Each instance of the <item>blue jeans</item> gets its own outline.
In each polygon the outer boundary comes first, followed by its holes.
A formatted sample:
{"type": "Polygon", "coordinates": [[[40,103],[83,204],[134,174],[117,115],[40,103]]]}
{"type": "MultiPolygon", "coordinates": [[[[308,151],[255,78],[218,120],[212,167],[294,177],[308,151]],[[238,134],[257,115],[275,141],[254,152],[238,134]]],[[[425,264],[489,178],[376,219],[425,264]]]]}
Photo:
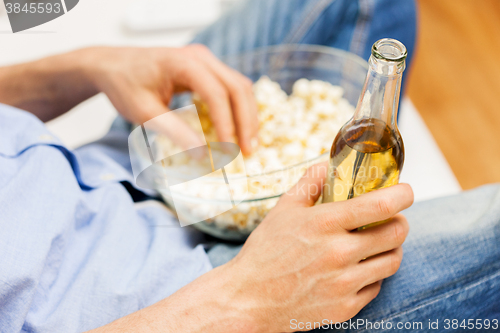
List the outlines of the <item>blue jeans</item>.
{"type": "MultiPolygon", "coordinates": [[[[397,274],[385,280],[380,295],[351,320],[360,326],[343,324],[344,328],[329,330],[333,332],[384,332],[405,331],[425,332],[437,327],[433,332],[467,331],[471,332],[494,331],[495,324],[492,320],[500,320],[500,185],[490,185],[455,196],[419,203],[404,212],[410,223],[411,231],[404,246],[405,254],[401,267],[397,274]],[[490,330],[479,328],[475,319],[490,320],[490,330]],[[466,320],[473,319],[474,325],[465,330],[460,325],[465,318],[466,325],[471,324],[466,320]]],[[[197,36],[193,42],[206,44],[217,56],[235,54],[263,46],[287,43],[320,44],[345,49],[368,59],[372,43],[383,37],[395,38],[406,44],[409,54],[407,63],[411,63],[414,48],[416,24],[415,3],[411,0],[251,0],[238,5],[233,11],[197,36]]],[[[208,253],[214,267],[225,263],[238,253],[240,246],[218,243],[208,253]]],[[[318,332],[328,332],[327,328],[318,332]]]]}
{"type": "Polygon", "coordinates": [[[329,46],[349,51],[368,61],[373,43],[382,38],[394,38],[401,41],[408,49],[407,65],[408,69],[413,57],[416,34],[416,12],[414,0],[247,0],[240,3],[222,18],[196,36],[193,42],[207,45],[215,55],[219,57],[241,53],[260,47],[283,44],[309,44],[329,46]]]}

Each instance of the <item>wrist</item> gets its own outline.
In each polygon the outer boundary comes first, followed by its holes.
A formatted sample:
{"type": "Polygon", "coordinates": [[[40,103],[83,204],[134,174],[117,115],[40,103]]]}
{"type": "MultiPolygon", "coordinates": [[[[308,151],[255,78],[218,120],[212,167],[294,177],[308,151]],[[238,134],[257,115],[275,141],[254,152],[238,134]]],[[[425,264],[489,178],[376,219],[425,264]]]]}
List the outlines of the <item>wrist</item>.
{"type": "Polygon", "coordinates": [[[0,101],[33,113],[43,121],[48,121],[62,114],[98,92],[92,84],[87,75],[84,57],[83,58],[78,50],[64,54],[57,55],[27,63],[9,66],[0,69],[0,101]]]}
{"type": "Polygon", "coordinates": [[[86,83],[88,85],[97,92],[102,92],[102,82],[106,75],[106,68],[108,67],[106,53],[107,47],[88,47],[72,52],[71,55],[76,63],[75,69],[86,83]]]}
{"type": "Polygon", "coordinates": [[[177,306],[178,315],[177,318],[181,318],[185,313],[189,321],[186,326],[179,326],[180,331],[187,332],[194,331],[192,332],[207,331],[216,333],[235,332],[263,332],[262,328],[261,320],[252,315],[250,311],[246,311],[249,298],[246,294],[241,281],[238,277],[232,263],[225,265],[218,267],[198,279],[175,294],[172,299],[169,298],[167,302],[177,301],[175,302],[181,306],[177,306]]]}

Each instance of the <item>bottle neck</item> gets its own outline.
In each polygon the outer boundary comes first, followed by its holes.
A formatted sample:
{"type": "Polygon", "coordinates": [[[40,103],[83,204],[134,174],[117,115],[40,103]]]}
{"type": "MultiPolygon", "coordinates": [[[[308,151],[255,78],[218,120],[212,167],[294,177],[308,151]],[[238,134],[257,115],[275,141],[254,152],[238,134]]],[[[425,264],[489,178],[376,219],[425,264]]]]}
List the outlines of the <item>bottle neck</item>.
{"type": "Polygon", "coordinates": [[[372,54],[369,60],[369,69],[360,98],[357,105],[353,120],[358,121],[364,118],[379,119],[393,129],[397,129],[397,117],[402,77],[405,66],[406,50],[402,44],[396,41],[386,39],[377,42],[373,45],[372,54]]]}

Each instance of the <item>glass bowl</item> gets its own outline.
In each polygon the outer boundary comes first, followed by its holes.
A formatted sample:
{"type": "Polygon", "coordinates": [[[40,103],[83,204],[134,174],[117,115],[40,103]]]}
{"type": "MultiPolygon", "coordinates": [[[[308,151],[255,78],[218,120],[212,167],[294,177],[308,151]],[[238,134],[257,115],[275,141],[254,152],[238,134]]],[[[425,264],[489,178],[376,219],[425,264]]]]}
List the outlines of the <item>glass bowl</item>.
{"type": "MultiPolygon", "coordinates": [[[[282,194],[298,181],[308,167],[328,159],[328,152],[319,156],[288,167],[259,174],[244,176],[227,174],[230,184],[245,182],[253,198],[237,200],[238,203],[228,207],[228,201],[215,200],[209,190],[202,198],[186,193],[175,193],[175,205],[172,196],[172,189],[165,188],[158,191],[168,206],[174,210],[176,214],[193,227],[218,238],[237,242],[244,241],[266,215],[268,211],[274,207],[282,194]],[[269,189],[260,195],[255,184],[267,185],[269,189]],[[200,216],[207,216],[207,214],[215,217],[200,220],[200,216]]],[[[344,88],[343,98],[347,99],[351,105],[355,106],[362,89],[368,68],[367,62],[352,53],[330,47],[310,45],[281,45],[261,48],[222,59],[226,64],[242,73],[255,82],[263,75],[280,84],[282,90],[290,95],[294,83],[301,78],[325,81],[344,88]]],[[[220,182],[222,177],[215,177],[206,184],[210,186],[210,182],[220,182]]],[[[145,155],[142,162],[146,164],[151,160],[145,155]]],[[[337,133],[332,133],[332,142],[337,133]]],[[[157,169],[158,173],[164,172],[157,169]]]]}

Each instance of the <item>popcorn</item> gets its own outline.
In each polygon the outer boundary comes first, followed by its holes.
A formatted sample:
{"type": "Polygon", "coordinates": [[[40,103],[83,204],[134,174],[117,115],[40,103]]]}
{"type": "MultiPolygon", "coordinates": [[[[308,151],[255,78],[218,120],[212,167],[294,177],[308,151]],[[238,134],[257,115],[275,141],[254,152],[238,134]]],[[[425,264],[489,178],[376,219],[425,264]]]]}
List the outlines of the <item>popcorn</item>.
{"type": "Polygon", "coordinates": [[[303,147],[301,143],[297,142],[292,142],[294,143],[285,144],[287,145],[283,146],[282,155],[285,158],[296,158],[301,156],[303,152],[303,147]]]}
{"type": "Polygon", "coordinates": [[[309,93],[311,96],[324,97],[326,94],[327,89],[328,91],[328,83],[322,81],[316,80],[312,80],[309,84],[309,93]]]}
{"type": "Polygon", "coordinates": [[[309,160],[313,159],[313,158],[317,157],[317,151],[316,149],[306,148],[304,151],[304,160],[308,161],[309,160]]]}
{"type": "Polygon", "coordinates": [[[262,172],[264,167],[257,156],[255,156],[248,158],[245,162],[245,166],[247,173],[254,174],[258,174],[262,172]]]}
{"type": "MultiPolygon", "coordinates": [[[[231,194],[236,200],[246,194],[246,199],[232,209],[205,222],[214,224],[219,228],[234,230],[248,233],[256,227],[269,211],[276,205],[279,196],[295,184],[307,168],[305,164],[295,168],[287,168],[313,159],[330,150],[331,145],[339,129],[354,114],[354,108],[343,96],[344,92],[343,88],[323,81],[302,79],[297,80],[292,87],[292,93],[289,97],[277,83],[263,75],[252,87],[258,106],[259,134],[259,147],[252,156],[244,158],[245,167],[235,162],[228,164],[225,168],[228,177],[243,176],[245,170],[248,176],[248,192],[239,184],[231,184],[231,194]]],[[[227,198],[227,188],[223,186],[219,188],[211,183],[197,188],[181,187],[182,193],[190,196],[209,200],[227,198]]],[[[197,106],[203,130],[207,141],[217,141],[217,137],[209,116],[207,105],[194,96],[194,101],[197,106]]],[[[215,210],[207,204],[194,204],[191,212],[194,216],[215,210]]],[[[159,137],[160,148],[167,152],[178,148],[167,142],[159,137]]],[[[197,161],[180,160],[174,162],[190,168],[196,168],[197,161]]]]}
{"type": "Polygon", "coordinates": [[[293,86],[293,95],[306,98],[311,94],[309,93],[310,87],[310,83],[311,82],[306,79],[298,79],[293,86]]]}

